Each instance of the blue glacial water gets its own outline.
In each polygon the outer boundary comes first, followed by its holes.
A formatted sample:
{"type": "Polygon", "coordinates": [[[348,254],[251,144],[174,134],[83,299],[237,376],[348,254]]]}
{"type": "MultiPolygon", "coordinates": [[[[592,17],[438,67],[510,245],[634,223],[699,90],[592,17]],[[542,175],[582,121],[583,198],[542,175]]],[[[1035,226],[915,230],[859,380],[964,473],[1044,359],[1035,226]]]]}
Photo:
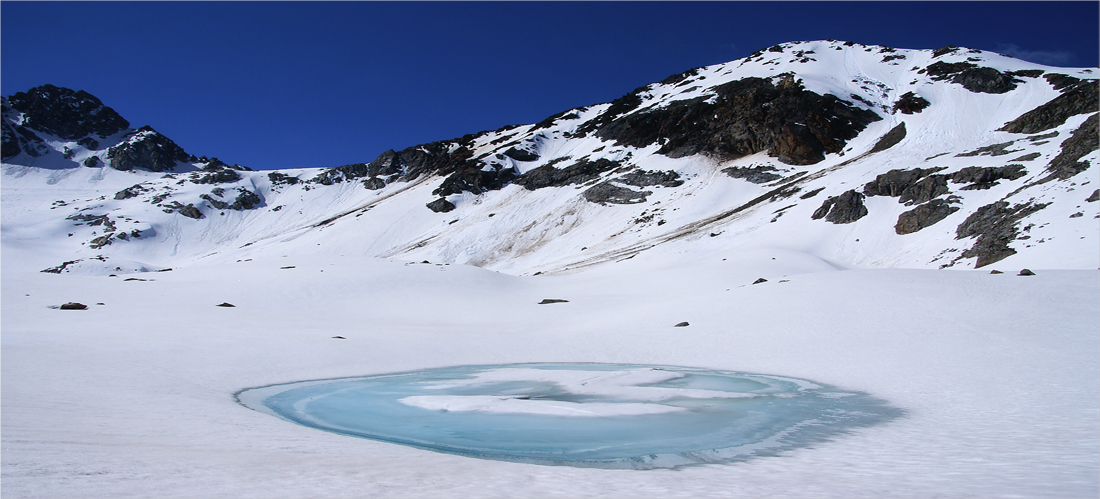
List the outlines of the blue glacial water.
{"type": "Polygon", "coordinates": [[[826,442],[853,428],[882,423],[903,414],[882,400],[810,381],[779,376],[667,366],[546,363],[450,367],[384,375],[308,381],[249,389],[238,392],[238,400],[247,407],[321,430],[480,458],[551,465],[643,469],[736,461],[826,442]]]}

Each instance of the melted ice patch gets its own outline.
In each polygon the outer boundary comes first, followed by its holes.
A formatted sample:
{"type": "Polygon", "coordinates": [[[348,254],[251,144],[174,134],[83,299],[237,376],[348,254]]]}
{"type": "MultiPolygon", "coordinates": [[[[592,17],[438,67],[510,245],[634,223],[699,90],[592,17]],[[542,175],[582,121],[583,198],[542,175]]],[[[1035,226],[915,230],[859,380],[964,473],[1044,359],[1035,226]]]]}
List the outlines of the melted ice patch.
{"type": "Polygon", "coordinates": [[[736,461],[830,440],[855,427],[879,423],[900,416],[901,412],[870,396],[799,379],[777,376],[665,366],[548,363],[486,366],[461,366],[365,377],[308,381],[243,390],[237,397],[245,406],[316,429],[473,457],[540,464],[643,469],[736,461]]]}

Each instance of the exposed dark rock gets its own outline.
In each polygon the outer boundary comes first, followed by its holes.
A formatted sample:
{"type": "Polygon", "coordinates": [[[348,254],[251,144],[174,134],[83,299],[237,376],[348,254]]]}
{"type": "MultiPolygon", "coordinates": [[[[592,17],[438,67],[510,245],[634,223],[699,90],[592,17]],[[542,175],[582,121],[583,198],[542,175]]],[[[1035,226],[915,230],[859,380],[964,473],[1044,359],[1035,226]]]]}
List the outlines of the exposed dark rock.
{"type": "Polygon", "coordinates": [[[1070,137],[1064,140],[1061,146],[1061,152],[1051,161],[1046,171],[1050,173],[1035,183],[1044,183],[1055,179],[1066,180],[1088,169],[1090,163],[1080,160],[1086,155],[1100,148],[1100,135],[1098,135],[1098,114],[1092,114],[1079,128],[1074,131],[1070,137]]]}
{"type": "Polygon", "coordinates": [[[237,171],[229,168],[218,168],[220,169],[213,170],[197,178],[193,175],[193,182],[197,184],[214,184],[236,182],[241,178],[237,171]]]}
{"type": "Polygon", "coordinates": [[[515,147],[511,147],[503,153],[506,156],[521,162],[535,161],[539,158],[538,154],[527,149],[518,149],[515,147]]]}
{"type": "Polygon", "coordinates": [[[215,306],[221,307],[225,307],[227,308],[234,307],[236,306],[227,302],[224,302],[215,306]]]}
{"type": "Polygon", "coordinates": [[[864,195],[856,192],[853,190],[848,190],[840,195],[827,198],[819,209],[812,214],[812,219],[818,219],[825,218],[826,220],[835,224],[842,224],[851,223],[867,215],[868,211],[863,203],[864,195]]]}
{"type": "Polygon", "coordinates": [[[17,154],[19,152],[14,150],[10,144],[14,143],[19,145],[22,151],[32,157],[39,157],[49,152],[50,148],[44,143],[43,139],[25,127],[19,126],[10,129],[12,136],[4,140],[8,151],[17,154]]]}
{"type": "Polygon", "coordinates": [[[130,124],[112,109],[106,106],[97,98],[83,91],[76,91],[47,84],[33,88],[25,92],[18,92],[7,100],[10,107],[23,113],[22,126],[31,128],[69,140],[81,138],[93,134],[103,137],[109,136],[128,128],[130,124]]]}
{"type": "Polygon", "coordinates": [[[99,142],[91,137],[85,137],[78,140],[77,144],[84,147],[89,150],[97,150],[99,147],[99,142]]]}
{"type": "Polygon", "coordinates": [[[148,192],[150,189],[141,185],[142,184],[137,184],[122,190],[116,193],[114,197],[115,200],[122,200],[131,198],[136,197],[145,192],[148,192]]]}
{"type": "Polygon", "coordinates": [[[77,259],[79,260],[67,261],[57,266],[41,270],[40,272],[45,273],[50,273],[59,274],[66,269],[69,265],[73,265],[77,263],[82,260],[77,259]]]}
{"type": "Polygon", "coordinates": [[[895,232],[900,235],[910,234],[932,225],[942,220],[952,213],[961,209],[956,206],[952,206],[949,201],[941,199],[932,199],[932,200],[913,209],[905,212],[900,215],[895,226],[895,232]]]}
{"type": "Polygon", "coordinates": [[[207,194],[203,194],[199,197],[205,200],[212,205],[215,209],[222,210],[226,209],[229,205],[229,203],[216,199],[207,194]]]}
{"type": "Polygon", "coordinates": [[[674,327],[687,327],[690,325],[689,322],[685,321],[683,322],[681,322],[674,325],[674,327]]]}
{"type": "Polygon", "coordinates": [[[941,174],[934,174],[923,178],[904,190],[899,197],[899,202],[908,205],[924,203],[932,199],[948,193],[949,189],[947,185],[949,176],[941,174]]]}
{"type": "Polygon", "coordinates": [[[1100,189],[1096,190],[1094,190],[1094,191],[1087,199],[1086,197],[1086,202],[1095,202],[1099,200],[1100,200],[1100,189]]]}
{"type": "Polygon", "coordinates": [[[1036,78],[1043,75],[1046,72],[1043,70],[1036,69],[1032,70],[1023,70],[1009,71],[1005,73],[1015,77],[1023,77],[1036,78]]]}
{"type": "Polygon", "coordinates": [[[981,207],[965,219],[956,229],[956,240],[976,236],[977,239],[972,247],[964,251],[954,261],[964,258],[977,258],[975,268],[979,268],[1001,260],[1017,252],[1008,246],[1019,234],[1018,224],[1021,219],[1045,207],[1049,204],[1034,204],[1030,202],[1010,206],[1007,202],[999,201],[981,207]]]}
{"type": "Polygon", "coordinates": [[[98,249],[104,246],[112,244],[112,237],[116,234],[112,233],[110,233],[97,237],[93,239],[89,242],[89,247],[92,249],[98,249]]]}
{"type": "Polygon", "coordinates": [[[535,168],[516,178],[514,183],[522,186],[529,190],[535,190],[540,188],[584,183],[598,178],[599,174],[622,167],[622,163],[601,158],[595,161],[583,159],[565,168],[558,168],[549,164],[535,168]]]}
{"type": "Polygon", "coordinates": [[[960,47],[949,45],[934,50],[932,54],[933,58],[940,57],[947,54],[953,53],[959,50],[960,47]]]}
{"type": "Polygon", "coordinates": [[[587,201],[604,205],[607,203],[616,204],[636,204],[646,201],[646,196],[652,194],[652,191],[636,191],[628,188],[617,186],[607,182],[602,182],[584,191],[583,196],[587,201]]]}
{"type": "Polygon", "coordinates": [[[85,167],[93,168],[102,166],[102,162],[98,156],[92,156],[87,158],[82,162],[85,167]]]}
{"type": "Polygon", "coordinates": [[[1009,141],[1009,142],[994,144],[987,146],[981,147],[973,151],[957,154],[956,157],[992,156],[1000,156],[1023,151],[1023,149],[1008,150],[1008,147],[1012,145],[1015,141],[1009,141]]]}
{"type": "Polygon", "coordinates": [[[906,133],[905,122],[900,123],[885,134],[879,139],[869,152],[872,153],[880,152],[887,149],[891,148],[905,138],[906,133]]]}
{"type": "Polygon", "coordinates": [[[601,129],[623,115],[632,111],[638,107],[642,102],[640,94],[649,90],[650,86],[646,85],[635,89],[631,92],[611,102],[607,110],[601,113],[596,117],[584,123],[575,131],[575,135],[583,137],[594,131],[601,129]]]}
{"type": "MultiPolygon", "coordinates": [[[[181,205],[176,207],[176,211],[182,215],[190,218],[199,219],[203,217],[203,213],[191,204],[184,205],[186,206],[181,205]]],[[[179,205],[178,201],[176,205],[179,205]]]]}
{"type": "Polygon", "coordinates": [[[1053,86],[1055,90],[1063,90],[1078,84],[1081,80],[1075,77],[1057,73],[1049,73],[1043,77],[1053,86]]]}
{"type": "Polygon", "coordinates": [[[442,197],[438,199],[427,204],[426,206],[434,212],[440,213],[444,213],[449,212],[455,209],[455,205],[442,197]]]}
{"type": "Polygon", "coordinates": [[[722,172],[734,178],[742,179],[755,184],[761,184],[784,178],[780,175],[773,172],[778,170],[770,166],[755,166],[753,167],[732,167],[723,169],[722,172]]]}
{"type": "Polygon", "coordinates": [[[564,303],[568,302],[568,300],[560,299],[544,299],[537,304],[547,304],[560,303],[564,303]]]}
{"type": "Polygon", "coordinates": [[[676,187],[683,184],[678,173],[674,171],[654,171],[636,170],[614,179],[617,182],[638,187],[646,187],[651,186],[676,187]]]}
{"type": "Polygon", "coordinates": [[[0,146],[0,157],[6,159],[18,155],[21,151],[21,149],[17,135],[14,129],[5,121],[0,124],[0,128],[2,128],[2,146],[0,146]]]}
{"type": "Polygon", "coordinates": [[[383,188],[387,185],[384,180],[378,177],[371,177],[363,180],[363,184],[365,188],[372,190],[378,190],[383,188]]]}
{"type": "Polygon", "coordinates": [[[1017,158],[1012,159],[1011,161],[1031,161],[1038,158],[1042,156],[1042,154],[1038,152],[1029,153],[1024,155],[1017,158]]]}
{"type": "Polygon", "coordinates": [[[1037,275],[1032,271],[1030,270],[1025,268],[1020,271],[1017,275],[1020,276],[1032,276],[1037,275]]]}
{"type": "Polygon", "coordinates": [[[1014,180],[1022,177],[1027,174],[1022,164],[1011,164],[1001,167],[967,167],[960,170],[951,175],[951,182],[956,183],[970,184],[961,189],[965,190],[987,189],[995,185],[998,180],[1005,179],[1014,180]]]}
{"type": "Polygon", "coordinates": [[[805,193],[803,195],[799,196],[801,200],[802,199],[807,199],[811,198],[815,196],[825,189],[825,187],[820,187],[822,188],[815,189],[805,193]]]}
{"type": "Polygon", "coordinates": [[[705,153],[723,160],[734,159],[765,150],[787,164],[806,165],[821,161],[826,153],[837,153],[869,123],[882,119],[873,112],[856,108],[832,95],[821,95],[805,90],[799,82],[786,75],[776,83],[769,79],[751,77],[716,86],[712,104],[704,97],[674,102],[660,109],[632,114],[606,121],[595,134],[601,138],[614,141],[618,144],[642,148],[658,142],[663,146],[656,152],[675,158],[705,153]]]}
{"type": "Polygon", "coordinates": [[[757,284],[767,282],[767,280],[763,278],[759,278],[752,283],[753,285],[757,284]]]}
{"type": "Polygon", "coordinates": [[[464,191],[479,194],[491,190],[499,190],[514,178],[514,170],[510,168],[489,171],[473,168],[455,172],[445,179],[441,185],[433,191],[433,195],[445,196],[459,193],[464,191]]]}
{"type": "Polygon", "coordinates": [[[537,130],[552,127],[558,120],[575,119],[580,117],[573,108],[569,110],[563,111],[546,118],[538,123],[529,130],[532,132],[537,130]]]}
{"type": "Polygon", "coordinates": [[[230,209],[237,210],[247,210],[263,206],[264,202],[260,196],[254,192],[243,188],[239,188],[239,194],[229,206],[230,209]]]}
{"type": "Polygon", "coordinates": [[[904,114],[910,114],[919,113],[930,105],[930,102],[922,97],[918,96],[911,91],[902,95],[897,102],[894,103],[893,108],[894,112],[900,112],[904,114]]]}
{"type": "Polygon", "coordinates": [[[1063,90],[1062,94],[1047,102],[1025,113],[1001,127],[1000,131],[1029,134],[1036,133],[1063,125],[1070,117],[1081,114],[1100,111],[1100,87],[1097,80],[1085,80],[1077,83],[1063,90]]]}
{"type": "Polygon", "coordinates": [[[1001,94],[1015,89],[1019,81],[1011,76],[989,67],[980,67],[968,62],[949,63],[938,61],[926,67],[927,74],[934,80],[947,80],[960,85],[972,92],[981,93],[1001,94]]]}
{"type": "Polygon", "coordinates": [[[62,310],[86,310],[89,306],[76,302],[69,302],[64,304],[63,304],[58,307],[62,310]]]}
{"type": "MultiPolygon", "coordinates": [[[[875,180],[865,185],[863,191],[867,196],[880,196],[899,197],[903,195],[906,190],[910,189],[921,179],[935,172],[942,170],[944,168],[918,168],[910,170],[905,170],[895,169],[883,174],[878,175],[875,180]]],[[[914,196],[906,196],[911,199],[914,196]]]]}
{"type": "Polygon", "coordinates": [[[123,142],[109,149],[107,155],[110,160],[110,166],[116,170],[125,171],[136,169],[142,169],[157,172],[171,171],[177,166],[177,162],[186,161],[190,156],[181,148],[165,136],[160,134],[149,127],[143,127],[123,142]]]}
{"type": "Polygon", "coordinates": [[[995,269],[993,270],[991,270],[990,274],[996,275],[999,274],[1003,274],[1003,272],[995,269]]]}
{"type": "Polygon", "coordinates": [[[299,177],[290,176],[280,172],[270,172],[268,175],[269,180],[273,186],[282,185],[294,185],[300,182],[299,177]]]}

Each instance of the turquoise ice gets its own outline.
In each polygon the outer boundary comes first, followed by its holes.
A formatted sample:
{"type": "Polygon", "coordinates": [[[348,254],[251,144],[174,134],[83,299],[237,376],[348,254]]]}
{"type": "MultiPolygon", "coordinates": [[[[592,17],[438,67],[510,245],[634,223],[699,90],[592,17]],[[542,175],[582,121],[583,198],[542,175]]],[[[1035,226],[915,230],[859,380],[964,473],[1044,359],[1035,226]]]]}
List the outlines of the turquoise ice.
{"type": "Polygon", "coordinates": [[[779,376],[667,366],[545,363],[449,367],[404,373],[281,384],[241,391],[237,396],[244,405],[312,428],[478,458],[553,465],[646,469],[741,460],[826,441],[851,428],[886,422],[902,412],[871,396],[800,379],[779,376]]]}

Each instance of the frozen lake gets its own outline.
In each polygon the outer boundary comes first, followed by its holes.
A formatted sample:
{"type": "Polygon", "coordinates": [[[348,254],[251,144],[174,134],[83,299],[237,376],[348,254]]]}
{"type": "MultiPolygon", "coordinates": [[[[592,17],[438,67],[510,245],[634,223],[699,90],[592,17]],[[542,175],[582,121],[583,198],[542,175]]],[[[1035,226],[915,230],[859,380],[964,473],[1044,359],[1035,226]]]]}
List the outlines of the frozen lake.
{"type": "Polygon", "coordinates": [[[247,407],[321,430],[480,458],[553,465],[645,469],[734,461],[825,441],[849,428],[880,423],[899,416],[902,412],[871,396],[805,380],[769,375],[665,366],[543,363],[452,367],[384,375],[298,382],[250,389],[238,393],[238,400],[247,407]]]}

